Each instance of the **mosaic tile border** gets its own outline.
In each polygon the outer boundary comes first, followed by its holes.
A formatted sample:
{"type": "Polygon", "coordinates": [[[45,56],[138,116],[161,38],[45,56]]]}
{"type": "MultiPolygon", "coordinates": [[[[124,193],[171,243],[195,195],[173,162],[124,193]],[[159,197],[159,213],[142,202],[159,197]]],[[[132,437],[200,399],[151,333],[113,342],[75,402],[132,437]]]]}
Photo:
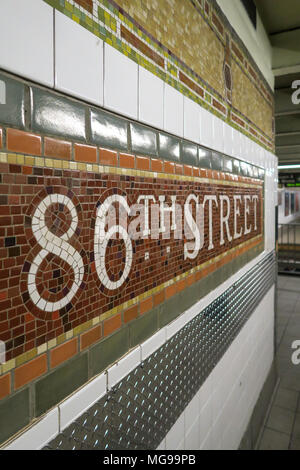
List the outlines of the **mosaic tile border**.
{"type": "MultiPolygon", "coordinates": [[[[234,108],[234,113],[239,116],[235,120],[231,107],[224,98],[204,81],[179,59],[141,27],[136,21],[127,14],[112,0],[94,0],[94,7],[93,14],[82,7],[66,0],[43,0],[51,6],[60,11],[99,37],[105,42],[114,47],[128,57],[157,76],[189,98],[196,102],[267,150],[274,151],[274,136],[268,136],[238,110],[234,108]]],[[[261,73],[254,62],[250,57],[245,47],[214,0],[210,0],[208,16],[203,11],[202,1],[197,3],[197,10],[215,33],[224,46],[224,38],[217,27],[215,18],[218,16],[224,24],[223,28],[229,30],[236,36],[235,40],[240,45],[233,48],[233,58],[269,105],[273,108],[272,92],[261,73]]]]}
{"type": "MultiPolygon", "coordinates": [[[[97,325],[102,321],[112,317],[117,313],[125,310],[152,296],[168,289],[167,299],[177,292],[200,280],[208,274],[213,272],[227,262],[239,256],[248,250],[262,243],[264,236],[259,235],[219,255],[152,289],[90,320],[46,343],[0,365],[0,376],[23,364],[41,354],[70,339],[83,333],[97,325]],[[177,285],[177,289],[173,288],[177,285]]],[[[205,178],[163,173],[150,172],[114,167],[96,165],[51,159],[47,159],[26,155],[0,153],[0,163],[5,163],[15,165],[25,165],[30,167],[57,168],[57,162],[61,168],[84,171],[91,171],[101,173],[109,173],[152,178],[173,179],[196,182],[238,187],[253,188],[263,185],[262,181],[252,179],[245,177],[230,175],[234,179],[239,181],[229,181],[218,179],[205,178]],[[243,180],[248,181],[243,184],[243,180]]]]}

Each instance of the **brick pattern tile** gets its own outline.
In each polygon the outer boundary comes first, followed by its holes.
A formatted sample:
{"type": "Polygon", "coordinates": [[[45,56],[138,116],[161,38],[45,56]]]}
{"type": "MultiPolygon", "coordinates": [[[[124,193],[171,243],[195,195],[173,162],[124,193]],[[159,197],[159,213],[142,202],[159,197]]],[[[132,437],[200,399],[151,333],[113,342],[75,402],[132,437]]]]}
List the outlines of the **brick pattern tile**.
{"type": "Polygon", "coordinates": [[[97,148],[92,146],[89,146],[81,144],[75,144],[74,146],[75,160],[79,162],[94,163],[98,162],[97,161],[97,148]]]}
{"type": "Polygon", "coordinates": [[[59,158],[61,158],[65,160],[70,160],[71,158],[72,144],[69,142],[64,141],[48,137],[45,137],[44,142],[44,152],[45,156],[59,158]]]}
{"type": "Polygon", "coordinates": [[[131,169],[135,168],[135,157],[132,155],[126,154],[122,154],[121,152],[120,157],[120,166],[126,168],[131,169]]]}
{"type": "Polygon", "coordinates": [[[99,160],[100,164],[105,165],[110,165],[117,166],[118,161],[117,156],[117,152],[108,150],[106,149],[100,148],[99,151],[99,160]]]}
{"type": "Polygon", "coordinates": [[[14,375],[14,389],[18,389],[30,382],[36,379],[42,375],[47,372],[47,358],[46,354],[42,354],[44,355],[39,356],[31,361],[17,368],[16,369],[14,375]]]}
{"type": "Polygon", "coordinates": [[[74,0],[75,2],[76,3],[81,6],[87,10],[91,13],[93,12],[93,0],[74,0]]]}
{"type": "Polygon", "coordinates": [[[51,350],[50,355],[50,360],[51,368],[58,366],[58,365],[74,356],[77,352],[77,338],[73,338],[73,339],[51,350]]]}
{"type": "Polygon", "coordinates": [[[7,129],[7,149],[13,152],[17,152],[34,155],[41,155],[41,136],[25,132],[15,129],[7,129]]]}
{"type": "Polygon", "coordinates": [[[0,377],[0,400],[4,398],[10,394],[11,384],[11,374],[9,373],[10,374],[6,374],[0,377]]]}
{"type": "Polygon", "coordinates": [[[101,325],[99,325],[83,334],[82,333],[80,340],[80,349],[83,350],[100,340],[102,336],[102,329],[101,325]]]}

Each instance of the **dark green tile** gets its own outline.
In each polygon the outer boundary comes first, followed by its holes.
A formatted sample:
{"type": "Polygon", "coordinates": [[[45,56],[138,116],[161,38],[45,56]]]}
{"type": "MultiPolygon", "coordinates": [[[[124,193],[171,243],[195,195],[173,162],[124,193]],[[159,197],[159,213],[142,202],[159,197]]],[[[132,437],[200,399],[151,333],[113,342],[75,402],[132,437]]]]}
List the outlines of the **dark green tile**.
{"type": "Polygon", "coordinates": [[[179,161],[180,159],[180,140],[167,134],[159,133],[159,156],[162,158],[169,160],[175,161],[179,161]]]}
{"type": "Polygon", "coordinates": [[[130,328],[130,347],[133,347],[138,344],[144,341],[151,336],[157,331],[158,327],[158,313],[159,309],[156,308],[145,314],[130,325],[129,330],[130,328]]]}
{"type": "Polygon", "coordinates": [[[191,144],[187,142],[182,142],[181,147],[181,159],[182,163],[189,165],[196,166],[198,166],[198,149],[196,145],[191,144]]]}
{"type": "Polygon", "coordinates": [[[104,370],[122,356],[129,350],[129,331],[128,327],[124,327],[119,331],[94,346],[90,351],[90,364],[91,372],[92,376],[96,375],[104,370]]]}
{"type": "Polygon", "coordinates": [[[38,88],[31,88],[31,120],[32,130],[66,138],[84,140],[86,139],[85,128],[85,107],[82,105],[74,101],[38,88]]]}
{"type": "Polygon", "coordinates": [[[233,159],[233,173],[237,175],[240,175],[241,173],[240,165],[240,161],[236,159],[233,159]]]}
{"type": "Polygon", "coordinates": [[[202,147],[198,147],[198,154],[199,166],[200,168],[211,169],[211,151],[207,149],[202,147]]]}
{"type": "Polygon", "coordinates": [[[15,126],[19,128],[24,128],[25,124],[24,106],[25,96],[24,86],[22,83],[12,79],[0,73],[0,123],[15,126]]]}
{"type": "Polygon", "coordinates": [[[29,392],[28,388],[0,402],[0,444],[12,436],[24,427],[29,424],[30,420],[29,392]]]}
{"type": "Polygon", "coordinates": [[[240,165],[241,175],[244,176],[248,176],[248,165],[247,163],[242,161],[241,163],[240,161],[240,165]]]}
{"type": "Polygon", "coordinates": [[[138,125],[140,124],[130,123],[131,141],[131,145],[132,151],[136,153],[140,153],[155,156],[157,156],[158,151],[157,146],[157,133],[148,128],[144,126],[138,125]]]}
{"type": "Polygon", "coordinates": [[[211,159],[211,167],[213,170],[222,171],[223,169],[223,156],[220,154],[216,152],[212,152],[211,159]]]}
{"type": "Polygon", "coordinates": [[[92,142],[100,146],[112,148],[126,151],[128,148],[128,140],[127,136],[128,132],[128,124],[126,120],[116,117],[112,114],[110,114],[100,110],[90,109],[91,136],[92,142]]]}
{"type": "Polygon", "coordinates": [[[259,177],[260,179],[264,179],[265,171],[263,168],[259,168],[259,177]]]}
{"type": "Polygon", "coordinates": [[[232,158],[225,156],[223,156],[223,170],[226,172],[232,173],[233,171],[233,162],[232,158]]]}
{"type": "Polygon", "coordinates": [[[254,178],[258,178],[259,176],[259,174],[258,167],[254,166],[253,167],[253,176],[254,178]]]}
{"type": "Polygon", "coordinates": [[[36,408],[35,416],[39,416],[58,403],[88,381],[88,355],[85,353],[69,361],[64,365],[58,368],[35,384],[36,408]]]}
{"type": "Polygon", "coordinates": [[[248,176],[252,178],[254,176],[253,167],[251,164],[248,164],[248,176]]]}
{"type": "Polygon", "coordinates": [[[161,307],[159,311],[159,319],[158,317],[159,324],[159,328],[160,328],[166,325],[175,319],[178,315],[182,313],[182,311],[180,303],[180,299],[179,295],[175,295],[161,305],[161,307]]]}

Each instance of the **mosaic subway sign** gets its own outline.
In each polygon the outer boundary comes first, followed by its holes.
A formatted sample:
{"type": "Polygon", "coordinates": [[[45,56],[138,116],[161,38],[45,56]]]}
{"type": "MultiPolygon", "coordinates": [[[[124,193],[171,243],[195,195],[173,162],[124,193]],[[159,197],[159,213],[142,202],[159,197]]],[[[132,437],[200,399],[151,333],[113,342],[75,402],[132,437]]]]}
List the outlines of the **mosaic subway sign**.
{"type": "Polygon", "coordinates": [[[1,302],[1,320],[7,319],[7,330],[0,333],[11,357],[38,346],[96,317],[109,318],[126,306],[136,303],[153,290],[214,263],[218,267],[239,255],[239,250],[246,245],[261,242],[263,229],[263,183],[254,179],[235,177],[236,181],[220,179],[181,176],[164,174],[141,177],[138,172],[116,169],[100,173],[34,168],[35,176],[26,176],[22,165],[7,165],[11,180],[23,179],[18,191],[13,184],[14,195],[1,195],[1,242],[3,255],[1,277],[7,285],[7,298],[1,302]]]}

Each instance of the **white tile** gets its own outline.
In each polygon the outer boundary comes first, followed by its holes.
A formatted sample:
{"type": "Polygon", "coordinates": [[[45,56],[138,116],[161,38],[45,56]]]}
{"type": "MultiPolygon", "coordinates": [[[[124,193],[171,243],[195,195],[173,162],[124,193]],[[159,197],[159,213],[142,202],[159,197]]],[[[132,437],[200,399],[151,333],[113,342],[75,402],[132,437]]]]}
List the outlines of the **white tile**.
{"type": "Polygon", "coordinates": [[[233,156],[236,158],[242,158],[241,147],[241,133],[235,129],[233,129],[233,156]]]}
{"type": "Polygon", "coordinates": [[[138,65],[133,61],[105,42],[104,49],[104,107],[105,107],[135,119],[137,119],[138,113],[138,65]]]}
{"type": "Polygon", "coordinates": [[[198,143],[200,142],[200,106],[195,102],[187,97],[184,97],[184,138],[192,141],[198,143]]]}
{"type": "Polygon", "coordinates": [[[174,450],[178,448],[182,445],[182,441],[184,440],[184,413],[182,413],[171,429],[166,436],[166,450],[174,450]]]}
{"type": "Polygon", "coordinates": [[[166,341],[166,328],[162,328],[156,333],[143,343],[141,344],[141,348],[142,360],[144,360],[152,354],[163,345],[166,341]]]}
{"type": "Polygon", "coordinates": [[[213,115],[212,119],[213,123],[213,144],[212,148],[218,151],[223,152],[224,150],[224,132],[223,121],[219,118],[213,115]]]}
{"type": "Polygon", "coordinates": [[[184,413],[185,415],[185,428],[186,432],[194,425],[195,421],[199,421],[200,411],[200,403],[199,394],[197,393],[189,403],[185,409],[184,413]]]}
{"type": "Polygon", "coordinates": [[[207,437],[211,430],[212,426],[212,407],[210,399],[206,404],[201,410],[200,415],[200,443],[203,443],[207,437]]]}
{"type": "Polygon", "coordinates": [[[168,132],[172,133],[181,137],[183,136],[183,102],[184,96],[178,91],[174,88],[167,84],[165,84],[164,99],[164,129],[168,132]]]}
{"type": "Polygon", "coordinates": [[[212,148],[214,148],[213,132],[213,114],[201,107],[200,108],[200,144],[212,148]]]}
{"type": "Polygon", "coordinates": [[[192,427],[186,432],[185,437],[185,450],[199,450],[200,448],[200,434],[199,421],[199,417],[194,423],[192,427]]]}
{"type": "Polygon", "coordinates": [[[56,10],[55,13],[55,88],[59,90],[99,105],[103,105],[103,41],[67,16],[56,10]],[[80,56],[77,51],[81,51],[80,56]]]}
{"type": "Polygon", "coordinates": [[[182,439],[178,444],[175,449],[176,450],[184,450],[185,448],[185,439],[182,439]]]}
{"type": "Polygon", "coordinates": [[[59,417],[58,408],[55,408],[44,416],[39,422],[35,424],[16,439],[5,447],[6,450],[40,450],[59,433],[59,417]]]}
{"type": "Polygon", "coordinates": [[[111,389],[115,385],[141,363],[141,349],[139,345],[138,347],[133,350],[114,365],[107,370],[108,382],[108,389],[111,389]]]}
{"type": "Polygon", "coordinates": [[[161,79],[142,67],[139,67],[139,120],[160,129],[163,129],[163,115],[164,87],[164,83],[161,79]]]}
{"type": "Polygon", "coordinates": [[[183,315],[181,315],[174,321],[167,325],[166,330],[166,338],[169,339],[176,334],[179,330],[183,328],[186,323],[185,317],[184,313],[183,315]]]}
{"type": "Polygon", "coordinates": [[[163,451],[161,450],[166,450],[166,442],[165,437],[157,448],[156,450],[163,451]]]}
{"type": "Polygon", "coordinates": [[[54,78],[53,65],[53,9],[47,4],[39,0],[28,0],[24,1],[16,0],[0,1],[0,41],[2,45],[0,49],[0,68],[7,70],[38,82],[52,87],[54,78]]]}
{"type": "Polygon", "coordinates": [[[200,450],[214,450],[212,446],[212,430],[210,430],[206,435],[204,440],[202,441],[201,442],[200,450]]]}
{"type": "Polygon", "coordinates": [[[233,156],[233,137],[232,128],[230,125],[225,122],[223,123],[224,133],[224,153],[230,156],[233,156]]]}
{"type": "Polygon", "coordinates": [[[105,395],[106,391],[107,378],[106,374],[102,374],[96,378],[66,400],[59,406],[60,412],[60,429],[63,430],[64,429],[103,396],[105,395]]]}

